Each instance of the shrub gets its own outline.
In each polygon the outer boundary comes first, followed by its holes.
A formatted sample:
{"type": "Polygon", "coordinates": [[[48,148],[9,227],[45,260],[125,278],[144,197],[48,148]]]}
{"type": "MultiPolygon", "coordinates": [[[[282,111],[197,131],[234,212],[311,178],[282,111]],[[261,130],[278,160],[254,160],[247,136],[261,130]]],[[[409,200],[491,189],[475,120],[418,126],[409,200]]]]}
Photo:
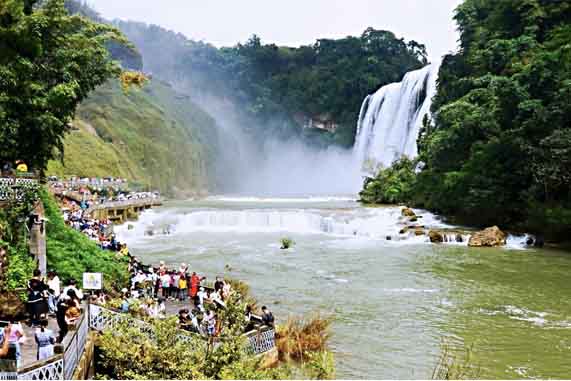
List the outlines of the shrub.
{"type": "Polygon", "coordinates": [[[280,240],[281,244],[281,249],[284,250],[291,248],[295,243],[292,238],[285,237],[280,240]]]}
{"type": "Polygon", "coordinates": [[[380,170],[375,178],[366,178],[364,185],[364,189],[359,193],[361,202],[368,204],[391,204],[406,203],[411,197],[416,180],[416,174],[415,172],[416,162],[411,160],[406,157],[404,157],[399,160],[395,161],[391,167],[380,170]]]}
{"type": "Polygon", "coordinates": [[[279,353],[280,360],[285,361],[289,360],[302,361],[309,360],[311,352],[321,352],[327,349],[327,344],[330,337],[330,328],[332,320],[328,318],[324,318],[317,314],[306,319],[299,319],[291,318],[283,325],[277,327],[276,338],[276,343],[279,353]]]}

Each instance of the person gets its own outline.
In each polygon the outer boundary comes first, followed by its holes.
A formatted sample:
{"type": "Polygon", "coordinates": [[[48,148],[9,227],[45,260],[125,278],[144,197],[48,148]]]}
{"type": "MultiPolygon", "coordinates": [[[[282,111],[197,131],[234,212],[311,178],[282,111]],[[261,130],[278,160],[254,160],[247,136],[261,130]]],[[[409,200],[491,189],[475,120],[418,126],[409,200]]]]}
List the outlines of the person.
{"type": "Polygon", "coordinates": [[[192,322],[190,318],[189,317],[189,313],[188,309],[181,309],[179,312],[178,316],[179,322],[179,327],[184,330],[191,331],[192,329],[192,322]]]}
{"type": "Polygon", "coordinates": [[[57,299],[59,298],[61,291],[61,285],[60,280],[55,270],[51,269],[48,273],[48,279],[47,283],[48,291],[48,301],[49,309],[51,314],[55,314],[56,310],[57,299]]]}
{"type": "Polygon", "coordinates": [[[65,313],[65,320],[68,327],[71,325],[75,325],[77,321],[81,315],[81,311],[79,306],[79,302],[73,290],[71,290],[67,293],[70,297],[68,301],[68,307],[65,313]]]}
{"type": "Polygon", "coordinates": [[[222,298],[220,294],[221,291],[215,291],[210,294],[210,300],[214,303],[215,303],[217,307],[226,308],[226,305],[222,298]]]}
{"type": "Polygon", "coordinates": [[[56,311],[56,318],[59,329],[59,334],[57,340],[58,343],[61,343],[67,334],[69,329],[65,318],[68,307],[69,307],[68,302],[68,298],[62,295],[58,301],[56,311]]]}
{"type": "Polygon", "coordinates": [[[21,160],[17,160],[16,163],[16,171],[19,173],[26,173],[28,172],[28,168],[27,164],[23,161],[21,160]]]}
{"type": "Polygon", "coordinates": [[[206,326],[207,330],[207,334],[210,336],[214,336],[216,332],[216,315],[213,310],[209,310],[211,311],[208,311],[204,319],[206,326]]]}
{"type": "Polygon", "coordinates": [[[175,300],[178,298],[179,290],[179,285],[180,275],[173,270],[172,272],[171,270],[170,289],[170,294],[171,300],[175,300]]]}
{"type": "Polygon", "coordinates": [[[272,327],[274,327],[274,322],[275,320],[273,315],[271,311],[265,306],[263,306],[262,309],[262,320],[263,324],[272,327]]]}
{"type": "Polygon", "coordinates": [[[37,355],[37,361],[42,360],[50,357],[54,355],[54,345],[56,341],[52,331],[48,329],[48,319],[41,320],[41,327],[36,331],[35,336],[35,340],[38,346],[37,355]]]}
{"type": "Polygon", "coordinates": [[[70,289],[74,291],[76,296],[79,300],[83,300],[83,295],[82,291],[78,288],[77,287],[77,282],[75,279],[71,278],[68,283],[68,284],[62,291],[60,298],[62,297],[67,298],[68,292],[70,289]]]}
{"type": "Polygon", "coordinates": [[[217,276],[216,279],[214,286],[215,291],[218,292],[222,292],[222,290],[224,286],[224,282],[221,277],[217,276]]]}
{"type": "Polygon", "coordinates": [[[21,348],[21,344],[25,342],[25,334],[22,326],[20,322],[12,322],[10,333],[8,337],[9,343],[11,349],[15,354],[16,364],[18,368],[21,366],[22,358],[21,348]]]}
{"type": "Polygon", "coordinates": [[[246,323],[245,332],[249,332],[253,330],[255,328],[255,324],[253,320],[252,308],[251,305],[247,305],[245,312],[245,319],[246,323]]]}
{"type": "Polygon", "coordinates": [[[197,296],[199,289],[201,281],[207,279],[204,277],[199,277],[196,272],[193,272],[191,276],[191,286],[189,290],[190,290],[190,296],[193,300],[195,305],[197,306],[200,304],[197,296]]]}
{"type": "Polygon", "coordinates": [[[180,268],[179,266],[179,270],[178,272],[182,274],[184,273],[184,274],[188,271],[188,267],[185,263],[181,263],[180,268]]]}
{"type": "Polygon", "coordinates": [[[161,276],[165,274],[167,269],[166,270],[166,266],[164,261],[160,261],[159,264],[159,273],[161,276]]]}
{"type": "Polygon", "coordinates": [[[229,297],[231,293],[231,284],[228,282],[224,282],[224,285],[222,289],[222,298],[223,300],[227,300],[229,297]]]}
{"type": "Polygon", "coordinates": [[[130,299],[130,294],[128,290],[125,288],[124,288],[121,290],[122,294],[122,302],[120,307],[121,311],[121,312],[125,313],[129,312],[130,302],[129,297],[130,299]]]}
{"type": "Polygon", "coordinates": [[[200,291],[197,293],[198,303],[198,308],[202,311],[204,311],[204,303],[208,298],[208,294],[205,290],[204,287],[200,287],[200,291]]]}
{"type": "Polygon", "coordinates": [[[49,312],[48,297],[47,291],[49,287],[41,280],[41,272],[37,269],[33,271],[33,276],[28,283],[28,295],[27,310],[30,316],[30,322],[32,326],[38,326],[42,317],[49,312]]]}
{"type": "Polygon", "coordinates": [[[180,272],[179,283],[179,300],[182,302],[186,301],[187,293],[188,295],[187,286],[187,277],[186,275],[183,271],[181,274],[180,272]]]}
{"type": "Polygon", "coordinates": [[[162,297],[166,299],[169,297],[170,285],[170,276],[168,272],[164,272],[160,277],[161,281],[162,291],[162,297]]]}
{"type": "Polygon", "coordinates": [[[9,338],[11,334],[12,325],[9,323],[1,330],[0,331],[0,340],[1,344],[0,351],[0,359],[3,359],[8,357],[10,351],[9,350],[9,338]]]}

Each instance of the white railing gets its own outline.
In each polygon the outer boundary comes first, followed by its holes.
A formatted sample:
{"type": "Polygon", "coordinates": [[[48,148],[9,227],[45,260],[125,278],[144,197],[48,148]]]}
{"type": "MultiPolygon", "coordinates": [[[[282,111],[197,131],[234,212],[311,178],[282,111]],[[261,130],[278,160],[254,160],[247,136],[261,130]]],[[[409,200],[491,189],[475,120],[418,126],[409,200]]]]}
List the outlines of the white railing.
{"type": "Polygon", "coordinates": [[[64,339],[63,344],[65,349],[63,358],[65,379],[71,379],[85,349],[85,344],[87,340],[87,336],[89,327],[88,320],[85,313],[83,313],[79,321],[76,325],[76,330],[69,332],[64,339]]]}
{"type": "Polygon", "coordinates": [[[27,368],[19,370],[15,379],[22,380],[64,380],[64,359],[61,355],[57,355],[47,360],[43,365],[34,364],[27,368]]]}
{"type": "MultiPolygon", "coordinates": [[[[122,313],[116,312],[94,304],[89,304],[89,327],[95,330],[100,331],[111,329],[119,323],[128,320],[130,325],[137,326],[143,330],[150,331],[150,324],[122,313]]],[[[258,331],[252,331],[245,334],[252,350],[256,354],[262,354],[269,351],[275,347],[275,329],[262,329],[258,331]]],[[[206,338],[198,334],[189,333],[182,331],[177,335],[179,339],[187,342],[197,338],[206,338]]]]}
{"type": "Polygon", "coordinates": [[[23,195],[22,189],[25,190],[32,189],[38,186],[38,182],[36,179],[26,178],[12,178],[0,177],[0,201],[20,200],[23,195]]]}
{"type": "Polygon", "coordinates": [[[252,349],[255,354],[262,354],[267,352],[271,350],[275,347],[275,331],[272,327],[270,329],[258,331],[253,331],[246,334],[248,338],[249,343],[252,349]]]}

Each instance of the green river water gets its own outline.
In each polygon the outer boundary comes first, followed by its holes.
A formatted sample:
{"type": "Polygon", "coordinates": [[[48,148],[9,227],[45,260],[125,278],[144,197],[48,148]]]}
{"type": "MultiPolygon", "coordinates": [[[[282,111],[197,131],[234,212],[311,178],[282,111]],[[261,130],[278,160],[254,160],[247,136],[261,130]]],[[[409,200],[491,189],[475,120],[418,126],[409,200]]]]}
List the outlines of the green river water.
{"type": "MultiPolygon", "coordinates": [[[[479,378],[496,379],[545,378],[571,378],[571,255],[567,252],[545,249],[518,249],[517,238],[510,249],[475,249],[460,245],[432,245],[423,237],[398,240],[398,208],[364,208],[349,200],[337,199],[270,200],[238,198],[214,198],[199,202],[179,202],[145,213],[132,231],[123,226],[118,230],[119,237],[129,243],[133,253],[149,264],[164,260],[173,266],[183,262],[190,264],[190,268],[211,278],[218,274],[225,274],[249,282],[255,297],[272,309],[279,322],[293,316],[319,311],[334,318],[332,348],[335,354],[338,378],[430,379],[440,352],[440,344],[444,337],[459,348],[473,346],[473,363],[480,367],[479,378]],[[285,236],[291,237],[297,242],[292,250],[279,250],[279,239],[285,236]]],[[[439,220],[425,212],[424,224],[442,226],[439,220]]]]}

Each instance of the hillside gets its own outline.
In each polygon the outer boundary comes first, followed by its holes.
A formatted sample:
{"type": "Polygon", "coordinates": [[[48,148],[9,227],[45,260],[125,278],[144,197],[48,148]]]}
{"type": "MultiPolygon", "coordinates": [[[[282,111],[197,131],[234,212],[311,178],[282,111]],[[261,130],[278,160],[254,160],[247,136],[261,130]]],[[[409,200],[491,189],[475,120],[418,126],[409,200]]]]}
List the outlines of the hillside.
{"type": "Polygon", "coordinates": [[[217,139],[215,121],[186,97],[178,94],[167,85],[157,80],[153,80],[142,89],[132,89],[127,93],[123,92],[118,83],[111,82],[98,89],[78,108],[72,132],[66,136],[63,165],[61,161],[50,161],[47,174],[61,176],[107,176],[122,177],[171,195],[184,193],[205,191],[215,182],[212,156],[215,149],[217,139]]]}

